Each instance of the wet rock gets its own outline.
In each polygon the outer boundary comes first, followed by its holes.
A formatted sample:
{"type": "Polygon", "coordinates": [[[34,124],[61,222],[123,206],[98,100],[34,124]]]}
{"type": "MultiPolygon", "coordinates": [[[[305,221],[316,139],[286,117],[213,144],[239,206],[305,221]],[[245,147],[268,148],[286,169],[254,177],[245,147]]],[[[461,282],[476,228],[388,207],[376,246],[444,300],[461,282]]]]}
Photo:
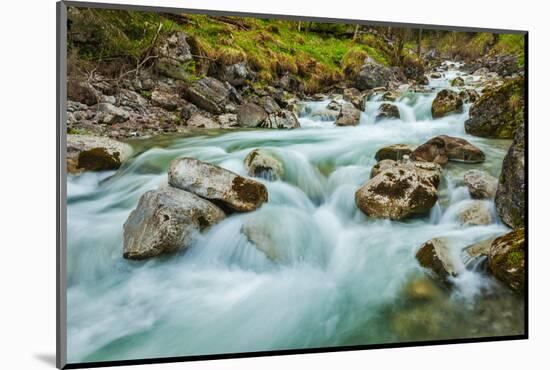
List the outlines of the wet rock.
{"type": "MultiPolygon", "coordinates": [[[[367,215],[372,217],[387,218],[394,220],[400,220],[412,216],[425,214],[429,212],[438,199],[437,189],[440,179],[440,172],[427,168],[425,164],[420,163],[417,167],[415,163],[402,163],[397,166],[393,166],[384,170],[362,185],[355,193],[355,201],[357,206],[367,215]]],[[[433,167],[438,165],[428,164],[433,167]]]]}
{"type": "Polygon", "coordinates": [[[513,143],[509,149],[504,159],[495,198],[495,204],[497,212],[502,222],[512,228],[524,227],[525,205],[525,161],[524,156],[525,152],[524,137],[524,128],[522,124],[517,130],[513,143]]]}
{"type": "Polygon", "coordinates": [[[482,201],[472,201],[467,204],[460,209],[457,214],[457,218],[460,223],[464,225],[472,226],[481,225],[487,225],[492,223],[493,221],[490,209],[486,202],[482,201]]]}
{"type": "Polygon", "coordinates": [[[300,124],[296,116],[293,112],[286,110],[281,110],[281,111],[269,114],[265,121],[261,123],[260,127],[274,129],[291,129],[300,128],[300,124]]]}
{"type": "Polygon", "coordinates": [[[451,86],[456,87],[460,87],[464,86],[465,83],[463,78],[461,77],[455,77],[451,82],[451,86]]]}
{"type": "Polygon", "coordinates": [[[255,210],[268,200],[268,195],[266,187],[262,184],[256,181],[242,177],[237,174],[218,166],[203,162],[193,158],[184,158],[174,159],[170,164],[168,172],[168,178],[169,184],[177,188],[191,192],[199,196],[224,205],[236,211],[246,212],[255,210]]]}
{"type": "Polygon", "coordinates": [[[524,78],[520,77],[508,81],[501,86],[484,93],[470,108],[470,117],[465,123],[465,129],[467,133],[477,136],[492,138],[512,139],[514,136],[516,129],[524,123],[524,91],[525,85],[524,78]]]}
{"type": "Polygon", "coordinates": [[[430,77],[436,79],[438,79],[442,77],[441,73],[437,72],[432,72],[434,73],[431,73],[430,77]]]}
{"type": "Polygon", "coordinates": [[[404,288],[404,294],[407,299],[412,301],[419,302],[426,302],[433,301],[439,299],[444,295],[441,289],[433,280],[426,277],[421,277],[413,280],[404,288]]]}
{"type": "Polygon", "coordinates": [[[376,176],[380,173],[389,168],[394,167],[399,165],[399,162],[389,159],[382,159],[376,164],[372,167],[370,174],[370,178],[372,178],[376,176]]]}
{"type": "Polygon", "coordinates": [[[335,124],[339,126],[354,126],[359,124],[361,112],[350,103],[345,103],[341,105],[340,112],[336,121],[335,124]]]}
{"type": "Polygon", "coordinates": [[[434,238],[423,244],[416,254],[416,258],[422,267],[429,269],[439,278],[446,281],[448,278],[457,276],[460,270],[460,266],[452,254],[449,240],[445,238],[434,238]]]}
{"type": "Polygon", "coordinates": [[[128,120],[130,116],[128,112],[121,108],[117,107],[112,104],[108,103],[100,103],[96,105],[97,111],[97,118],[99,123],[110,125],[124,122],[128,120]]]}
{"type": "Polygon", "coordinates": [[[186,123],[188,127],[204,128],[211,129],[220,128],[220,124],[214,120],[204,115],[199,113],[194,113],[186,123]]]}
{"type": "Polygon", "coordinates": [[[372,89],[378,87],[388,87],[388,85],[392,76],[392,71],[388,68],[377,63],[373,60],[369,59],[366,64],[362,66],[360,71],[355,82],[356,86],[354,86],[360,90],[372,89]]]}
{"type": "Polygon", "coordinates": [[[247,127],[251,128],[258,127],[267,119],[268,115],[265,110],[261,107],[253,103],[246,103],[237,107],[237,119],[239,126],[243,127],[247,127]]]}
{"type": "Polygon", "coordinates": [[[283,163],[278,159],[268,150],[260,148],[261,149],[255,149],[248,154],[244,160],[244,165],[248,172],[249,176],[260,177],[273,181],[281,178],[283,174],[283,163]]]}
{"type": "Polygon", "coordinates": [[[314,119],[322,121],[336,121],[340,113],[339,110],[328,109],[324,109],[322,110],[318,110],[314,111],[311,115],[311,118],[314,119]]]}
{"type": "Polygon", "coordinates": [[[523,228],[519,228],[494,240],[491,245],[489,256],[489,268],[492,274],[498,279],[502,281],[513,290],[523,292],[525,279],[525,232],[523,228]]]}
{"type": "Polygon", "coordinates": [[[395,105],[387,103],[384,103],[379,106],[378,112],[375,118],[375,122],[378,121],[385,119],[399,119],[400,117],[400,113],[398,107],[395,105]]]}
{"type": "Polygon", "coordinates": [[[494,198],[496,192],[498,180],[490,175],[486,172],[481,170],[469,170],[464,173],[464,181],[472,198],[479,199],[490,199],[494,198]]]}
{"type": "Polygon", "coordinates": [[[141,260],[187,248],[193,244],[199,232],[224,219],[225,215],[223,211],[212,203],[186,191],[170,187],[166,187],[156,190],[149,191],[142,195],[136,208],[130,214],[124,225],[124,237],[123,256],[127,259],[141,260]]]}
{"type": "Polygon", "coordinates": [[[132,148],[128,144],[120,142],[110,138],[84,135],[73,135],[69,134],[67,137],[67,168],[69,173],[77,173],[84,170],[97,171],[118,169],[124,162],[130,158],[133,152],[132,148]]]}
{"type": "Polygon", "coordinates": [[[446,89],[439,91],[433,102],[431,110],[433,118],[440,118],[450,114],[458,113],[462,112],[463,106],[463,102],[459,95],[456,92],[446,89]]]}
{"type": "Polygon", "coordinates": [[[189,85],[183,85],[182,90],[183,96],[198,107],[203,109],[212,114],[220,114],[226,112],[226,107],[234,103],[238,102],[239,98],[227,85],[212,77],[205,77],[189,85]]]}
{"type": "Polygon", "coordinates": [[[411,158],[417,161],[435,162],[441,165],[445,165],[449,161],[468,163],[479,163],[485,161],[485,154],[478,148],[464,139],[445,135],[441,135],[431,139],[427,142],[416,148],[411,155],[411,158]]]}
{"type": "Polygon", "coordinates": [[[175,110],[178,106],[178,102],[180,101],[179,97],[175,94],[166,91],[158,90],[154,90],[151,95],[151,103],[154,105],[170,111],[175,110]]]}
{"type": "Polygon", "coordinates": [[[464,103],[473,103],[479,98],[479,94],[473,89],[465,89],[460,92],[459,95],[462,99],[464,103]]]}
{"type": "Polygon", "coordinates": [[[343,90],[343,99],[351,103],[356,108],[362,111],[364,108],[364,103],[365,95],[362,93],[357,89],[353,87],[351,88],[347,88],[343,90]]]}
{"type": "Polygon", "coordinates": [[[385,101],[391,101],[393,102],[397,100],[398,96],[396,92],[394,91],[388,91],[382,95],[382,100],[385,101]]]}
{"type": "Polygon", "coordinates": [[[471,269],[475,267],[480,258],[488,257],[490,252],[491,245],[495,238],[491,236],[491,238],[486,239],[471,245],[465,248],[462,255],[464,264],[466,268],[471,269]]]}
{"type": "Polygon", "coordinates": [[[410,156],[416,147],[411,145],[405,144],[394,144],[392,145],[386,146],[378,150],[375,155],[375,160],[380,161],[386,159],[390,159],[396,161],[401,160],[405,156],[410,156]]]}

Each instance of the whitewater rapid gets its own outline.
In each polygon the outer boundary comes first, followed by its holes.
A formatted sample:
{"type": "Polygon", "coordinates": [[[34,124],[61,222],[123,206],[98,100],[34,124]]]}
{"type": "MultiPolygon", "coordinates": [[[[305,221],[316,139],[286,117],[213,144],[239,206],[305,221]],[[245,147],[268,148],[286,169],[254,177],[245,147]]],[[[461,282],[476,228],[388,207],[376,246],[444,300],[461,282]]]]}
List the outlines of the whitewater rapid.
{"type": "MultiPolygon", "coordinates": [[[[456,221],[457,210],[471,200],[462,180],[464,170],[481,168],[497,178],[510,141],[478,138],[464,133],[464,122],[468,116],[468,104],[464,112],[433,120],[429,109],[437,91],[462,72],[453,69],[444,73],[442,79],[431,79],[427,93],[404,93],[396,102],[402,119],[373,121],[381,101],[381,93],[370,97],[357,127],[336,127],[333,121],[313,118],[312,113],[323,108],[331,101],[301,102],[300,130],[244,130],[142,140],[132,143],[139,154],[117,171],[68,175],[68,362],[73,362],[259,351],[511,334],[522,333],[522,302],[499,287],[483,270],[467,270],[452,282],[453,286],[438,303],[416,306],[406,302],[403,291],[411,281],[424,275],[414,256],[424,242],[435,237],[449,237],[458,262],[464,247],[509,230],[496,218],[493,201],[487,201],[493,213],[493,224],[481,226],[465,226],[456,221]],[[122,225],[142,194],[167,182],[166,169],[171,160],[184,155],[212,163],[246,176],[243,160],[252,149],[269,148],[285,165],[282,180],[272,182],[259,179],[268,189],[270,201],[254,212],[232,215],[203,234],[188,251],[141,262],[122,259],[122,225]],[[485,152],[486,162],[474,165],[450,163],[444,168],[438,202],[429,215],[401,222],[368,218],[355,207],[354,193],[369,177],[377,149],[395,143],[419,145],[440,133],[465,138],[485,152]],[[277,247],[277,261],[273,261],[249,242],[240,229],[249,219],[270,235],[277,247]],[[505,312],[511,318],[504,324],[494,319],[505,312]],[[407,330],[420,321],[421,330],[407,330]]],[[[476,80],[474,76],[464,76],[467,82],[476,80]]]]}

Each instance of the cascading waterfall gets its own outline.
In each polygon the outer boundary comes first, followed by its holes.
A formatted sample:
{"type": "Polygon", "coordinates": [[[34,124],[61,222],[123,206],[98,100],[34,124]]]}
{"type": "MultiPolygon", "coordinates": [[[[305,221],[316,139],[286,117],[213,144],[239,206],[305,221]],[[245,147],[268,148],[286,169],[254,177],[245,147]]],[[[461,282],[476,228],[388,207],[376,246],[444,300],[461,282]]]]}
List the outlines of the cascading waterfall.
{"type": "MultiPolygon", "coordinates": [[[[522,300],[507,292],[461,254],[464,247],[507,231],[497,220],[485,226],[462,226],[456,219],[457,208],[472,200],[460,180],[465,169],[480,168],[498,177],[509,141],[484,139],[467,135],[464,130],[468,104],[464,112],[433,120],[429,109],[438,89],[450,86],[449,80],[462,73],[451,69],[438,79],[430,79],[429,92],[404,92],[395,103],[402,119],[374,121],[382,96],[374,93],[366,103],[358,127],[336,127],[333,118],[322,112],[330,101],[300,102],[300,130],[254,130],[212,133],[197,136],[155,138],[136,143],[142,152],[116,172],[88,173],[68,177],[68,349],[70,362],[256,351],[511,334],[523,332],[522,320],[492,320],[503,313],[520,318],[523,314],[522,300]],[[232,215],[199,237],[194,246],[182,253],[141,262],[122,259],[122,225],[142,194],[166,182],[166,168],[171,160],[184,155],[219,165],[246,176],[243,159],[253,148],[269,148],[284,164],[284,176],[278,181],[259,180],[267,186],[270,201],[252,213],[232,215]],[[486,152],[486,162],[479,164],[450,163],[445,167],[437,204],[429,215],[400,222],[368,218],[358,210],[353,199],[356,189],[368,179],[376,151],[382,146],[398,143],[418,145],[441,133],[465,138],[486,152]],[[441,290],[442,297],[432,302],[412,302],[406,298],[406,284],[425,275],[414,255],[423,242],[435,237],[448,237],[452,242],[453,253],[466,272],[451,280],[454,289],[441,290]],[[269,237],[271,248],[268,252],[257,249],[242,232],[244,226],[250,224],[269,237]]],[[[494,213],[493,201],[487,202],[494,213]]]]}

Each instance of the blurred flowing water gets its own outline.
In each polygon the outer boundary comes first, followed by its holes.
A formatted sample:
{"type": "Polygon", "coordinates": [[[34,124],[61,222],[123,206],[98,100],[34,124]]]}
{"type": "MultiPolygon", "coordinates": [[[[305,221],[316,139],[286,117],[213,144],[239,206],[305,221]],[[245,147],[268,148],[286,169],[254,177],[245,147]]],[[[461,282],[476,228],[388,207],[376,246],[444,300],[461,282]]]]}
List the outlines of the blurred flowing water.
{"type": "Polygon", "coordinates": [[[425,274],[414,257],[417,250],[428,238],[449,237],[457,261],[464,247],[508,231],[497,219],[487,226],[464,226],[456,221],[457,210],[471,200],[461,181],[465,170],[479,167],[498,177],[510,141],[478,138],[465,134],[464,123],[468,116],[468,104],[464,112],[433,120],[429,109],[438,89],[450,86],[449,80],[462,73],[451,69],[439,79],[430,79],[431,93],[405,92],[396,102],[402,119],[375,122],[376,109],[383,103],[380,93],[370,97],[357,127],[338,127],[314,113],[325,108],[330,101],[301,102],[301,130],[265,130],[213,131],[185,137],[159,137],[132,143],[139,154],[116,172],[86,173],[68,178],[68,362],[96,361],[305,348],[523,334],[523,300],[500,286],[480,268],[465,271],[452,281],[452,289],[442,290],[431,301],[412,300],[407,293],[407,285],[425,274]],[[184,155],[213,163],[246,176],[243,160],[252,148],[269,148],[284,164],[284,177],[276,182],[262,181],[268,188],[270,201],[252,213],[234,214],[210,229],[186,252],[142,262],[129,261],[122,259],[122,225],[142,194],[166,182],[167,165],[173,159],[184,155]],[[478,165],[450,163],[445,167],[439,200],[430,215],[401,222],[368,218],[355,207],[354,193],[368,178],[378,148],[395,143],[419,145],[441,133],[465,138],[484,151],[488,159],[478,165]],[[248,219],[273,238],[278,258],[275,263],[248,241],[240,229],[248,219]]]}

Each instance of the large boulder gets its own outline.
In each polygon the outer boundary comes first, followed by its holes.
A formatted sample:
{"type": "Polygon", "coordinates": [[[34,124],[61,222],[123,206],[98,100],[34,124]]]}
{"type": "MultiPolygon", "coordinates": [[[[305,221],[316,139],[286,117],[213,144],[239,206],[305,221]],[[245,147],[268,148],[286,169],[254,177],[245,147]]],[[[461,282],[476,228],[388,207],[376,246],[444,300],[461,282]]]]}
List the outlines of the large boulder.
{"type": "Polygon", "coordinates": [[[252,151],[245,157],[244,164],[250,176],[259,177],[271,180],[277,180],[281,178],[283,174],[283,165],[280,160],[275,157],[269,150],[259,148],[252,151]]]}
{"type": "Polygon", "coordinates": [[[396,161],[401,160],[405,156],[410,156],[413,151],[415,150],[415,146],[410,145],[406,144],[394,144],[380,148],[376,153],[374,158],[379,161],[386,159],[390,159],[396,161]]]}
{"type": "Polygon", "coordinates": [[[419,161],[434,162],[444,166],[449,161],[468,163],[479,163],[485,161],[485,154],[478,148],[464,139],[445,135],[441,135],[431,139],[418,147],[412,152],[411,157],[415,160],[419,161]]]}
{"type": "Polygon", "coordinates": [[[123,254],[124,258],[140,260],[190,247],[193,243],[198,232],[222,220],[225,216],[224,212],[212,203],[186,191],[170,187],[165,187],[160,189],[149,191],[142,195],[136,209],[132,211],[124,225],[124,239],[123,254]]]}
{"type": "Polygon", "coordinates": [[[180,102],[179,96],[168,91],[157,89],[152,92],[151,97],[151,103],[156,106],[158,106],[167,110],[171,111],[175,110],[178,106],[180,102]]]}
{"type": "Polygon", "coordinates": [[[457,219],[461,224],[470,226],[485,225],[491,224],[493,220],[490,209],[486,202],[477,200],[475,201],[469,202],[459,209],[457,215],[457,219]]]}
{"type": "Polygon", "coordinates": [[[492,138],[510,139],[514,137],[514,133],[519,126],[523,125],[524,119],[524,96],[525,82],[523,77],[519,77],[511,80],[496,88],[484,93],[470,108],[470,117],[465,123],[465,129],[467,133],[477,136],[492,138]]]}
{"type": "Polygon", "coordinates": [[[384,104],[381,104],[377,112],[377,114],[375,118],[375,121],[379,121],[383,119],[399,119],[400,117],[400,113],[398,108],[396,105],[387,103],[382,103],[384,104]]]}
{"type": "Polygon", "coordinates": [[[449,240],[445,238],[434,238],[424,243],[420,248],[416,254],[416,258],[422,267],[429,269],[433,272],[435,276],[443,280],[447,280],[448,278],[457,276],[460,270],[460,266],[452,254],[449,240]]]}
{"type": "Polygon", "coordinates": [[[253,103],[249,102],[239,106],[237,109],[237,119],[239,126],[243,127],[247,127],[251,128],[260,126],[266,119],[268,115],[265,110],[261,107],[253,103]]]}
{"type": "Polygon", "coordinates": [[[103,137],[83,135],[75,135],[69,134],[67,137],[67,168],[69,173],[77,173],[84,170],[97,171],[118,169],[125,161],[131,157],[133,151],[130,145],[109,138],[103,137]]]}
{"type": "Polygon", "coordinates": [[[463,178],[465,183],[472,198],[481,199],[494,198],[496,192],[498,180],[483,170],[469,170],[465,172],[463,178]]]}
{"type": "Polygon", "coordinates": [[[182,85],[182,92],[185,98],[199,107],[213,114],[220,114],[230,110],[231,104],[240,102],[240,97],[229,86],[212,77],[203,77],[203,78],[188,85],[182,85]]]}
{"type": "Polygon", "coordinates": [[[462,99],[464,103],[472,103],[476,102],[479,98],[479,94],[473,89],[465,89],[461,91],[460,91],[459,95],[462,99]]]}
{"type": "Polygon", "coordinates": [[[355,81],[356,87],[360,90],[364,90],[371,89],[379,87],[387,87],[391,79],[392,75],[391,69],[381,65],[374,61],[370,59],[362,66],[360,71],[355,81]]]}
{"type": "Polygon", "coordinates": [[[399,220],[416,215],[422,215],[428,213],[438,199],[437,189],[439,184],[441,174],[438,165],[430,163],[401,163],[401,164],[387,168],[362,185],[355,193],[355,200],[357,207],[370,217],[388,218],[394,220],[399,220]]]}
{"type": "Polygon", "coordinates": [[[335,123],[336,125],[341,126],[354,126],[359,124],[360,120],[360,116],[361,112],[350,103],[345,103],[341,105],[340,112],[335,123]]]}
{"type": "Polygon", "coordinates": [[[365,94],[361,93],[357,88],[352,87],[350,88],[345,88],[343,91],[343,99],[353,104],[355,108],[362,110],[363,110],[364,106],[365,94]]]}
{"type": "Polygon", "coordinates": [[[439,91],[432,103],[432,107],[431,110],[433,118],[439,118],[445,116],[449,114],[458,113],[462,112],[463,106],[463,101],[458,93],[447,89],[439,91]]]}
{"type": "Polygon", "coordinates": [[[300,124],[294,112],[286,110],[283,110],[269,114],[267,118],[261,123],[260,127],[274,129],[291,129],[300,128],[300,124]]]}
{"type": "Polygon", "coordinates": [[[192,158],[183,157],[175,159],[170,163],[168,173],[168,180],[169,184],[177,188],[191,192],[197,195],[228,207],[236,211],[246,212],[255,210],[268,200],[268,193],[266,187],[262,184],[258,182],[244,177],[218,166],[214,165],[192,158]]]}
{"type": "Polygon", "coordinates": [[[491,245],[489,255],[489,268],[492,274],[498,279],[502,281],[512,289],[521,292],[524,290],[525,278],[525,254],[526,250],[525,239],[525,232],[523,228],[519,228],[494,240],[491,245]]]}
{"type": "Polygon", "coordinates": [[[504,159],[495,198],[495,202],[497,213],[502,221],[507,225],[513,228],[523,227],[524,223],[525,209],[525,161],[524,128],[522,124],[517,131],[513,143],[509,149],[504,159]]]}

